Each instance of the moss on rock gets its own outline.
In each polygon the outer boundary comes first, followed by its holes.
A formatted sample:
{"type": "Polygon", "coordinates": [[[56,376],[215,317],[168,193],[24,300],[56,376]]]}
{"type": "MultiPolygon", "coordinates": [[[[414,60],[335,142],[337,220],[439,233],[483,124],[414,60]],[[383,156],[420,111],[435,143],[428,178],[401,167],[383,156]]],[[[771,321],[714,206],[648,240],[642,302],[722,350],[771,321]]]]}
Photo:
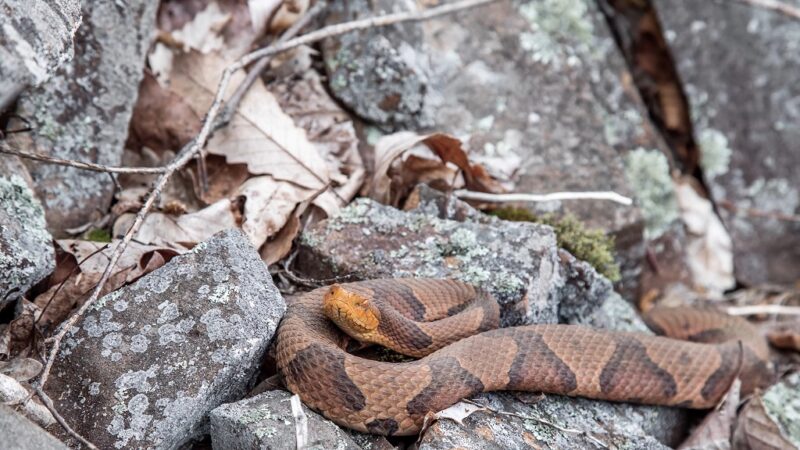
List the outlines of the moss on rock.
{"type": "Polygon", "coordinates": [[[558,246],[568,251],[578,258],[589,263],[600,273],[612,281],[618,281],[620,277],[620,269],[614,258],[614,238],[607,235],[601,230],[588,230],[579,219],[572,215],[567,215],[558,219],[552,215],[539,216],[525,209],[519,208],[507,207],[491,211],[490,214],[509,221],[524,221],[538,223],[551,226],[556,233],[558,246]]]}

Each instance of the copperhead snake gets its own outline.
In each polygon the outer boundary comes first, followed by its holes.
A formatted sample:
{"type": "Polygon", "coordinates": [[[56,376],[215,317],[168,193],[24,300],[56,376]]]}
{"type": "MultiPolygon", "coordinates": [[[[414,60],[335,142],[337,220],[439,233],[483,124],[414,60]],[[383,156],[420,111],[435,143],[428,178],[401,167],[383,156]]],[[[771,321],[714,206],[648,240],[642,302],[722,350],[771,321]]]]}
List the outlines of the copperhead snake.
{"type": "Polygon", "coordinates": [[[710,310],[660,309],[646,316],[647,323],[659,333],[690,341],[633,333],[611,331],[576,325],[532,325],[499,329],[499,306],[487,292],[458,281],[426,279],[383,279],[336,285],[311,291],[291,301],[277,332],[276,361],[290,391],[299,395],[305,404],[342,426],[369,433],[387,435],[410,435],[418,433],[427,413],[440,411],[464,398],[483,392],[502,390],[533,391],[597,399],[702,409],[716,405],[739,373],[747,392],[764,383],[768,376],[766,342],[747,321],[710,310]],[[374,361],[349,354],[343,348],[346,337],[337,325],[358,340],[379,344],[421,359],[402,363],[374,361]]]}

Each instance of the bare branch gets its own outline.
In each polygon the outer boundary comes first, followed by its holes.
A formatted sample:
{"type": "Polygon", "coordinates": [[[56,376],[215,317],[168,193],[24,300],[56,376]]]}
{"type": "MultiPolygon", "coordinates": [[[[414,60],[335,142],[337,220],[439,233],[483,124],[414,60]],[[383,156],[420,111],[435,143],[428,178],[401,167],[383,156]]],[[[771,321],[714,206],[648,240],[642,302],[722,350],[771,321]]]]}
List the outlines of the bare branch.
{"type": "Polygon", "coordinates": [[[453,195],[461,199],[496,203],[517,202],[542,202],[568,200],[604,200],[611,201],[628,206],[634,203],[632,199],[611,191],[577,192],[558,192],[546,194],[513,193],[505,194],[494,194],[463,190],[456,190],[453,195]]]}
{"type": "Polygon", "coordinates": [[[156,174],[163,173],[166,169],[162,167],[121,167],[109,166],[93,163],[70,160],[61,159],[39,153],[28,152],[11,148],[4,142],[0,141],[0,153],[12,155],[27,159],[35,160],[51,164],[66,166],[87,170],[99,172],[130,174],[156,174]]]}
{"type": "Polygon", "coordinates": [[[800,307],[792,306],[769,304],[767,305],[734,306],[726,308],[726,312],[731,315],[757,315],[764,314],[787,315],[796,315],[800,316],[800,307]]]}
{"type": "Polygon", "coordinates": [[[32,386],[36,394],[51,413],[59,424],[72,436],[82,443],[85,446],[90,449],[97,450],[97,447],[85,438],[71,428],[64,418],[60,414],[55,407],[51,398],[38,386],[32,386]]]}
{"type": "Polygon", "coordinates": [[[795,7],[780,1],[772,0],[739,0],[740,2],[749,4],[753,6],[767,9],[779,12],[794,19],[800,20],[800,8],[795,7]]]}

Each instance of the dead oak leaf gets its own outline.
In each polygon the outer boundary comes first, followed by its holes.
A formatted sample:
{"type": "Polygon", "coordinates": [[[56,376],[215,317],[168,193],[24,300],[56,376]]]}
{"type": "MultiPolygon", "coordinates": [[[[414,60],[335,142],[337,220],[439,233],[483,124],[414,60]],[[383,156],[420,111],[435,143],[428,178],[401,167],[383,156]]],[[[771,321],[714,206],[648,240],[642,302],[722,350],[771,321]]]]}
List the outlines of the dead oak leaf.
{"type": "MultiPolygon", "coordinates": [[[[255,175],[270,175],[277,180],[287,181],[315,191],[324,189],[331,182],[326,164],[301,128],[297,127],[291,118],[282,111],[276,99],[264,86],[259,79],[246,94],[228,126],[216,132],[207,145],[208,153],[224,156],[229,164],[246,164],[249,172],[255,175]]],[[[175,58],[170,89],[184,98],[196,112],[204,114],[212,102],[220,77],[228,63],[216,54],[201,55],[195,51],[175,58]]],[[[244,74],[239,73],[232,75],[229,93],[243,80],[244,74]]]]}

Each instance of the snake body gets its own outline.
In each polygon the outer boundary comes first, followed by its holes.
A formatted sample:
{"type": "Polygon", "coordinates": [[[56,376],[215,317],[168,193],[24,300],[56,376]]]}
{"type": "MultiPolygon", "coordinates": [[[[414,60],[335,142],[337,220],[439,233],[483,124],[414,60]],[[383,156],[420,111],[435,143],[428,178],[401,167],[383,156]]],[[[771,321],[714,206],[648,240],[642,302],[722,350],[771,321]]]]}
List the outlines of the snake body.
{"type": "Polygon", "coordinates": [[[765,355],[756,335],[745,337],[744,352],[739,335],[728,331],[747,326],[742,319],[725,319],[719,313],[705,312],[698,327],[691,318],[696,315],[672,309],[648,318],[655,328],[691,339],[709,341],[724,337],[724,343],[697,343],[636,333],[616,332],[575,325],[533,325],[498,329],[499,309],[490,295],[469,285],[451,280],[415,279],[387,279],[344,284],[311,291],[291,301],[277,334],[277,363],[289,389],[307,404],[338,424],[359,431],[387,435],[410,435],[419,432],[427,413],[436,412],[477,393],[501,390],[532,391],[617,401],[676,406],[699,409],[712,407],[720,400],[738,374],[761,369],[765,355]],[[355,306],[377,313],[377,320],[356,323],[355,327],[367,334],[370,341],[422,358],[411,362],[393,363],[365,359],[343,351],[346,335],[325,315],[350,314],[345,306],[325,301],[342,293],[369,300],[355,306]]]}

